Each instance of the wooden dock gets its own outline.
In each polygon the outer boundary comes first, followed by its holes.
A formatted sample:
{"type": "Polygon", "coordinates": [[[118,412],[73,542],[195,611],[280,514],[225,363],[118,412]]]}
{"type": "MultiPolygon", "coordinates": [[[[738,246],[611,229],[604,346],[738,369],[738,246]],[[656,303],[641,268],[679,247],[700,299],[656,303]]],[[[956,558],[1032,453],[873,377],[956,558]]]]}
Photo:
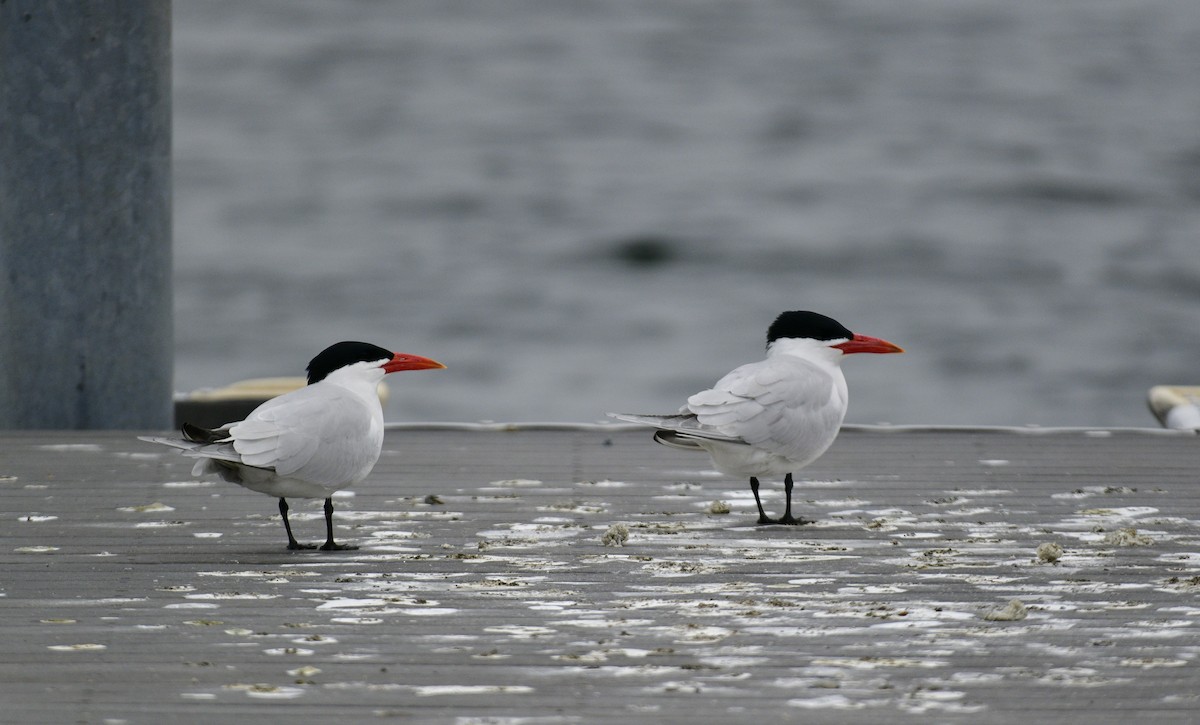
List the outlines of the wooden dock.
{"type": "MultiPolygon", "coordinates": [[[[335,501],[339,540],[362,546],[351,552],[287,552],[274,501],[227,484],[192,480],[189,460],[124,433],[0,433],[0,628],[0,721],[16,723],[310,722],[551,723],[1184,723],[1200,721],[1200,446],[1195,435],[1159,431],[847,429],[825,457],[798,476],[798,513],[817,522],[802,527],[756,526],[746,483],[713,474],[704,457],[653,445],[646,432],[620,427],[526,427],[415,426],[390,430],[381,461],[367,482],[335,501]]],[[[319,502],[292,501],[294,527],[302,541],[324,538],[319,502]]],[[[763,482],[769,511],[781,505],[781,485],[763,482]]]]}

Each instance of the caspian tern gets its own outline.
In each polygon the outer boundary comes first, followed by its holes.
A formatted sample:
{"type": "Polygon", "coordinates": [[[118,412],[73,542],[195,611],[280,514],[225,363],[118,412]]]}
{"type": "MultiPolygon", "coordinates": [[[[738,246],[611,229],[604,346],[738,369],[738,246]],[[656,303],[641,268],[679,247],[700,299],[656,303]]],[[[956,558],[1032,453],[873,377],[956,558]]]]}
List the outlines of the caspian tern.
{"type": "Polygon", "coordinates": [[[655,427],[654,441],[676,448],[708,452],[716,469],[729,475],[748,477],[759,513],[758,524],[792,524],[811,523],[791,516],[792,473],[817,460],[834,442],[846,414],[848,402],[847,385],[839,364],[845,355],[857,353],[898,353],[904,350],[886,340],[853,333],[830,317],[807,311],[793,311],[781,313],[768,330],[766,359],[740,366],[722,377],[712,388],[692,395],[676,415],[641,415],[611,414],[614,418],[655,427]],[[787,507],[779,519],[768,518],[759,497],[759,476],[783,475],[787,507]]]}
{"type": "Polygon", "coordinates": [[[288,538],[288,550],[317,548],[299,543],[293,535],[288,516],[287,498],[323,498],[327,538],[321,550],[344,550],[358,547],[334,543],[332,493],[362,481],[371,472],[381,453],[384,431],[383,413],[376,388],[386,374],[398,371],[445,368],[441,363],[423,357],[393,352],[365,342],[338,342],[316,355],[307,366],[307,386],[265,401],[243,420],[211,430],[187,423],[182,426],[182,439],[143,436],[144,440],[183,449],[184,455],[199,459],[192,470],[193,477],[212,473],[227,481],[279,499],[279,508],[288,538]]]}

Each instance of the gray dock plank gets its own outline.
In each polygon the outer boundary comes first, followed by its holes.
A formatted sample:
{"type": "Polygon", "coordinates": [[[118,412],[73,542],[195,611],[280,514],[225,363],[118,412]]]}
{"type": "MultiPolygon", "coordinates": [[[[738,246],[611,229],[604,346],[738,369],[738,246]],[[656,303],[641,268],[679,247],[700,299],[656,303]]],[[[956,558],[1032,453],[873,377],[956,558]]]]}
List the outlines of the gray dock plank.
{"type": "MultiPolygon", "coordinates": [[[[354,552],[287,552],[273,501],[227,484],[192,480],[188,460],[122,433],[0,433],[0,620],[4,634],[0,680],[5,722],[305,721],[395,719],[406,722],[746,722],[758,717],[776,722],[1191,722],[1200,709],[1200,490],[1197,437],[1129,431],[1035,433],[853,429],[801,477],[798,512],[817,522],[803,527],[756,527],[745,483],[712,474],[705,458],[653,445],[645,432],[597,428],[496,431],[409,428],[389,431],[380,465],[352,495],[335,499],[339,539],[362,545],[354,552]],[[1027,609],[1024,619],[996,622],[983,616],[1016,600],[1027,609]],[[600,539],[616,524],[629,530],[624,546],[604,546],[600,539]],[[1064,547],[1056,564],[1039,560],[1037,547],[1052,541],[1064,547]],[[713,501],[728,502],[731,514],[708,513],[713,501]]],[[[294,525],[302,541],[324,537],[318,504],[293,501],[294,525]]],[[[782,505],[780,485],[764,483],[770,509],[782,505]]]]}

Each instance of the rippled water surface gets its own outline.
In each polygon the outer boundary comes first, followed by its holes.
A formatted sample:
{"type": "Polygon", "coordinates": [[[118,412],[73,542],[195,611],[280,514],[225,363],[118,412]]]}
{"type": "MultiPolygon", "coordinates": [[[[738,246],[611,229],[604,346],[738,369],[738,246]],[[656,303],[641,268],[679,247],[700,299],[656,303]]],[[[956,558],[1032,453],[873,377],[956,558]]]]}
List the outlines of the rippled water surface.
{"type": "Polygon", "coordinates": [[[388,420],[597,420],[607,411],[666,412],[734,366],[760,357],[766,326],[783,309],[815,309],[908,348],[904,356],[850,358],[851,422],[991,424],[1152,425],[1143,397],[1153,383],[1200,383],[1200,4],[1188,0],[779,1],[503,2],[472,0],[388,3],[257,0],[174,4],[177,389],[186,390],[262,375],[301,374],[306,361],[329,342],[354,338],[438,358],[449,370],[393,376],[388,420]]]}

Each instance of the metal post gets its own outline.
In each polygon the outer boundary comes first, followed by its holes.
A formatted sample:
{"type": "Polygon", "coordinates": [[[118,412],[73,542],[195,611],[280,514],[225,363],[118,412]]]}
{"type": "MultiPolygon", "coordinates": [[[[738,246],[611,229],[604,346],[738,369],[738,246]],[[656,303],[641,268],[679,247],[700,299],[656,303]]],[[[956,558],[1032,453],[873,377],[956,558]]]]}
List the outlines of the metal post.
{"type": "Polygon", "coordinates": [[[171,173],[170,1],[166,0],[0,0],[0,428],[166,428],[172,424],[173,316],[171,286],[171,173]]]}

